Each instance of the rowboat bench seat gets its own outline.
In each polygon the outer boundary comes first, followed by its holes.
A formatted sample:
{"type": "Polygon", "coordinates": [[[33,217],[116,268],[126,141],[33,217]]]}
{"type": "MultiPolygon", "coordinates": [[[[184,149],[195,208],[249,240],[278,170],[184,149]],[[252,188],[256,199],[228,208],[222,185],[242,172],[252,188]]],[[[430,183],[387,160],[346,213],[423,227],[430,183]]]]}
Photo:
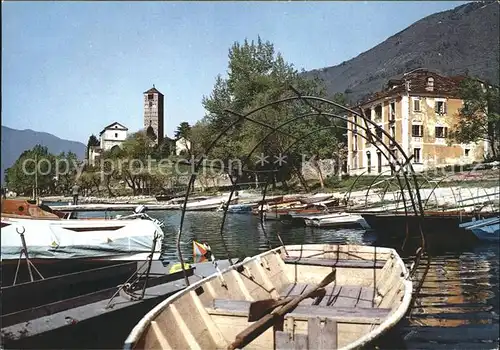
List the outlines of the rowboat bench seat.
{"type": "MultiPolygon", "coordinates": [[[[349,323],[380,324],[390,313],[391,309],[381,308],[340,307],[326,307],[319,305],[311,305],[309,306],[299,305],[291,312],[285,315],[285,319],[291,317],[297,320],[302,320],[307,321],[311,318],[329,319],[349,323]]],[[[226,315],[233,316],[248,317],[248,313],[251,301],[244,300],[214,299],[212,307],[206,307],[207,312],[211,315],[226,315]]]]}
{"type": "MultiPolygon", "coordinates": [[[[371,287],[354,286],[344,285],[335,285],[325,287],[325,295],[319,300],[309,298],[302,301],[299,305],[304,306],[312,305],[315,303],[321,306],[336,307],[353,307],[370,308],[374,307],[374,302],[375,290],[371,287]]],[[[281,297],[294,297],[303,294],[315,285],[304,283],[292,283],[284,287],[279,293],[281,297]]]]}
{"type": "Polygon", "coordinates": [[[287,264],[307,265],[314,266],[332,267],[341,268],[382,268],[386,262],[385,260],[378,260],[374,261],[372,260],[350,259],[334,259],[303,257],[297,257],[287,256],[282,259],[287,264]]]}

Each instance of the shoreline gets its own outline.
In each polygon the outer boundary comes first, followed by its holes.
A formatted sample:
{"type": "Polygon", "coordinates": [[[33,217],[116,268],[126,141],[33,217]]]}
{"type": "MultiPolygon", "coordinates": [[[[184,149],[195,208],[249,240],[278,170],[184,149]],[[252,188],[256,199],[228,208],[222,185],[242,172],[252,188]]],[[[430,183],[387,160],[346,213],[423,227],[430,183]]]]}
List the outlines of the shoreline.
{"type": "MultiPolygon", "coordinates": [[[[430,189],[421,189],[420,191],[422,202],[428,206],[443,207],[468,207],[487,202],[498,205],[500,192],[500,186],[484,187],[454,186],[437,188],[433,191],[430,189]]],[[[402,202],[399,199],[400,195],[400,191],[393,191],[383,194],[383,189],[376,188],[371,190],[367,196],[367,190],[352,191],[349,196],[349,201],[353,207],[362,206],[376,206],[377,204],[382,207],[391,206],[398,203],[402,206],[402,202]]],[[[112,204],[117,205],[121,204],[136,205],[167,205],[170,201],[157,201],[154,196],[142,196],[98,197],[80,197],[78,201],[78,205],[93,204],[112,204]]],[[[308,197],[321,194],[330,195],[341,200],[347,197],[346,192],[330,191],[319,191],[307,193],[291,193],[282,195],[284,198],[299,197],[308,197]]],[[[257,201],[262,198],[262,194],[255,191],[239,191],[239,199],[247,202],[257,201]]],[[[42,202],[49,203],[61,203],[68,204],[72,203],[72,197],[66,196],[47,196],[41,198],[42,202]]],[[[208,199],[227,196],[230,192],[224,192],[203,197],[208,199]]],[[[271,197],[276,195],[267,192],[266,197],[271,197]]],[[[196,200],[196,195],[189,198],[196,200]]]]}

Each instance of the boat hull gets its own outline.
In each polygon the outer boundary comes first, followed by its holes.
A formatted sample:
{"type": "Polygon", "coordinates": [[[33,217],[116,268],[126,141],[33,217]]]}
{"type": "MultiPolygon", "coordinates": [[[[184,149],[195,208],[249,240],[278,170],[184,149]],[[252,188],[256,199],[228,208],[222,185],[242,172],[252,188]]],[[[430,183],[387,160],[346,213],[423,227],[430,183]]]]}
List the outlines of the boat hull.
{"type": "MultiPolygon", "coordinates": [[[[411,232],[419,232],[420,223],[422,222],[423,227],[427,233],[433,233],[443,235],[451,235],[455,236],[459,229],[459,225],[463,222],[471,221],[475,216],[471,214],[464,214],[460,215],[443,213],[438,214],[428,213],[422,218],[411,214],[407,216],[403,214],[361,214],[371,228],[381,235],[404,237],[407,229],[411,232]]],[[[494,214],[480,214],[485,217],[489,217],[494,214]]]]}
{"type": "MultiPolygon", "coordinates": [[[[154,221],[137,219],[129,220],[46,220],[2,218],[1,255],[3,261],[18,260],[23,249],[23,238],[26,245],[30,259],[99,259],[117,259],[121,258],[129,259],[139,253],[146,257],[154,248],[153,252],[160,253],[163,234],[162,230],[154,221]]],[[[136,259],[143,259],[140,254],[136,259]]]]}
{"type": "Polygon", "coordinates": [[[248,348],[293,348],[294,344],[289,344],[290,339],[299,339],[307,344],[304,348],[314,349],[322,347],[317,343],[318,336],[329,342],[325,348],[356,349],[370,344],[390,330],[403,318],[409,307],[412,294],[412,285],[407,269],[396,251],[388,248],[357,246],[321,245],[317,244],[280,247],[245,260],[198,282],[168,298],[146,314],[129,335],[124,344],[124,349],[166,349],[189,348],[215,349],[226,348],[253,323],[248,321],[248,306],[254,301],[288,296],[300,303],[283,314],[284,321],[271,328],[264,329],[249,340],[248,348]],[[327,282],[324,295],[309,301],[306,294],[299,301],[298,297],[315,286],[327,276],[332,279],[332,267],[334,279],[327,282]],[[327,320],[329,331],[324,333],[317,329],[319,317],[327,320]],[[190,310],[187,314],[180,310],[190,310]]]}
{"type": "MultiPolygon", "coordinates": [[[[98,281],[94,277],[98,274],[97,270],[90,270],[80,274],[65,275],[10,288],[19,288],[23,295],[28,295],[32,286],[31,294],[35,293],[39,294],[28,312],[21,307],[16,313],[12,309],[8,315],[2,314],[2,340],[5,348],[44,349],[57,348],[61,349],[78,348],[117,348],[122,342],[128,331],[147,311],[172,294],[184,288],[183,282],[178,281],[184,277],[182,272],[168,274],[166,267],[153,265],[152,270],[157,273],[149,280],[144,300],[133,300],[117,292],[117,286],[125,282],[138,267],[137,263],[120,265],[119,271],[112,265],[107,270],[115,269],[98,281]],[[113,327],[113,332],[102,332],[103,329],[108,329],[111,323],[113,327]],[[134,269],[128,271],[120,267],[129,265],[134,269]],[[116,298],[109,302],[115,294],[116,298]],[[163,272],[159,278],[158,272],[163,272]]],[[[189,268],[188,273],[193,282],[200,278],[193,276],[193,270],[189,268]]],[[[11,300],[15,297],[10,295],[11,300]]]]}

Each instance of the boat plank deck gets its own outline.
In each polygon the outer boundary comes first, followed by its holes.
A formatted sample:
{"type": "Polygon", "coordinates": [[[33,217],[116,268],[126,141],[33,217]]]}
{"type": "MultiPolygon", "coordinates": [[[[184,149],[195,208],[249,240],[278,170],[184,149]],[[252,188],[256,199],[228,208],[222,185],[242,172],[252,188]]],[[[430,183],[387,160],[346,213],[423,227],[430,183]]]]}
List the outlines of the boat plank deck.
{"type": "MultiPolygon", "coordinates": [[[[390,313],[391,309],[385,308],[371,308],[349,307],[324,307],[317,305],[299,305],[292,312],[287,314],[286,317],[291,317],[295,319],[307,320],[312,317],[330,318],[336,320],[344,322],[350,322],[372,324],[379,324],[390,313]]],[[[226,315],[247,317],[251,301],[243,300],[214,299],[212,307],[206,307],[207,312],[212,315],[226,315]]]]}

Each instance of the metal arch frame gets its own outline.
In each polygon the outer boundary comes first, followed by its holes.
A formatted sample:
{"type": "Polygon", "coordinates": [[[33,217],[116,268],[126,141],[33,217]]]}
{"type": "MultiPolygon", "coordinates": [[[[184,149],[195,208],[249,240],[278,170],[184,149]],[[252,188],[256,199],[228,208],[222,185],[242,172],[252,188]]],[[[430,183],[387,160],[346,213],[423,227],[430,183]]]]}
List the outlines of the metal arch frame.
{"type": "MultiPolygon", "coordinates": [[[[287,120],[281,124],[276,128],[272,128],[273,130],[266,135],[262,140],[260,140],[248,154],[243,163],[243,164],[247,164],[252,154],[261,144],[282,127],[298,120],[309,117],[315,117],[324,116],[337,119],[343,119],[342,117],[334,114],[325,112],[321,113],[306,113],[287,120]]],[[[350,130],[347,127],[339,125],[332,125],[325,127],[316,129],[298,138],[294,136],[295,141],[285,149],[285,152],[298,142],[305,139],[311,135],[319,131],[328,129],[337,128],[350,130]]],[[[393,163],[391,162],[391,158],[381,149],[377,143],[371,143],[379,152],[383,154],[385,158],[389,161],[389,165],[393,171],[397,173],[406,166],[406,163],[401,166],[396,170],[393,163]]],[[[382,142],[380,138],[375,137],[380,144],[384,146],[389,152],[391,157],[395,159],[392,149],[388,147],[382,142]]],[[[237,180],[233,185],[233,190],[230,194],[229,199],[225,206],[224,211],[226,213],[235,188],[237,184],[237,180]]],[[[359,135],[365,140],[370,141],[369,137],[363,135],[359,135]]],[[[225,220],[225,214],[223,220],[221,227],[221,236],[225,220]]],[[[359,126],[364,130],[362,125],[352,122],[350,123],[353,125],[359,126]]],[[[407,184],[409,185],[405,172],[403,172],[407,184]]],[[[239,116],[241,116],[233,112],[231,112],[239,116]]],[[[411,157],[407,159],[411,161],[411,157]]],[[[416,212],[415,205],[414,208],[416,212]]]]}
{"type": "MultiPolygon", "coordinates": [[[[392,184],[392,182],[394,179],[394,177],[388,179],[387,185],[385,186],[382,197],[381,201],[382,200],[383,202],[388,191],[392,184]]],[[[394,194],[394,202],[396,202],[396,209],[398,208],[399,202],[399,192],[398,195],[394,194]]]]}
{"type": "MultiPolygon", "coordinates": [[[[395,170],[391,168],[391,169],[380,172],[372,181],[368,187],[365,196],[365,209],[368,205],[367,200],[368,202],[368,196],[370,191],[376,180],[382,176],[383,174],[388,172],[389,171],[393,171],[395,170]]],[[[404,201],[405,203],[404,192],[401,192],[403,202],[404,201]]],[[[382,197],[381,196],[381,200],[382,202],[385,196],[385,190],[384,193],[382,197]]],[[[397,170],[397,173],[399,173],[404,166],[405,165],[397,170]]],[[[385,180],[382,181],[391,181],[392,179],[393,178],[385,180]]],[[[406,205],[405,206],[405,214],[407,214],[406,205]]],[[[395,177],[397,175],[396,173],[395,177]]],[[[411,156],[410,159],[412,158],[411,156]]]]}
{"type": "MultiPolygon", "coordinates": [[[[337,119],[343,119],[342,117],[331,113],[305,113],[285,121],[276,128],[272,128],[272,131],[265,135],[259,142],[255,144],[251,151],[247,155],[242,164],[248,164],[250,158],[260,145],[268,139],[272,135],[281,128],[295,121],[306,118],[324,116],[337,119]]],[[[349,130],[348,128],[342,125],[331,125],[316,129],[300,137],[292,137],[296,140],[283,151],[286,152],[292,148],[297,143],[307,139],[311,135],[323,130],[340,128],[349,130]]],[[[233,182],[231,191],[228,200],[224,206],[224,213],[219,234],[222,238],[228,208],[234,192],[238,184],[239,176],[237,176],[236,181],[233,182]]],[[[394,164],[390,160],[389,156],[384,153],[376,143],[372,143],[384,156],[389,162],[391,167],[395,172],[394,164]]],[[[281,244],[284,246],[284,242],[278,233],[278,238],[281,244]]],[[[359,135],[363,138],[369,141],[369,138],[363,135],[359,135]]],[[[266,191],[264,192],[262,200],[264,203],[266,191]]],[[[266,190],[269,183],[269,179],[266,180],[266,190]]],[[[230,262],[229,253],[226,248],[226,253],[230,262]]],[[[261,226],[262,224],[263,218],[261,214],[261,226]]],[[[360,125],[353,122],[353,125],[360,125]]],[[[382,145],[386,145],[381,142],[382,145]]],[[[395,156],[392,153],[391,156],[395,156]]],[[[273,170],[269,171],[273,173],[273,170]]],[[[266,229],[262,226],[264,230],[266,229]]]]}
{"type": "Polygon", "coordinates": [[[356,179],[354,181],[351,185],[348,190],[344,196],[344,198],[346,201],[346,208],[348,204],[351,196],[352,191],[354,188],[354,186],[361,177],[363,175],[368,171],[366,170],[361,173],[362,174],[357,175],[356,179]],[[347,195],[347,199],[346,197],[347,195]]]}
{"type": "MultiPolygon", "coordinates": [[[[227,110],[224,112],[239,116],[238,118],[227,126],[210,144],[207,148],[205,154],[209,153],[220,139],[226,135],[229,130],[244,120],[247,120],[266,127],[273,130],[266,137],[278,132],[296,139],[295,135],[290,135],[280,130],[284,125],[301,118],[296,118],[286,121],[276,128],[253,119],[250,116],[263,109],[291,101],[301,101],[317,111],[316,115],[328,116],[346,121],[348,124],[355,125],[366,132],[368,141],[378,149],[380,149],[376,143],[378,142],[387,149],[388,154],[390,154],[399,167],[401,164],[393,152],[394,151],[382,142],[383,135],[393,142],[396,147],[404,158],[413,176],[413,180],[416,191],[418,202],[418,211],[414,199],[410,195],[415,213],[418,217],[424,216],[424,212],[413,167],[409,161],[408,157],[402,148],[390,134],[373,121],[365,117],[363,111],[359,113],[351,109],[329,100],[323,98],[311,96],[303,96],[292,87],[291,88],[298,96],[285,98],[269,103],[265,104],[250,111],[243,115],[227,110]],[[330,113],[326,113],[311,105],[309,101],[315,101],[325,103],[329,106],[334,106],[359,117],[365,122],[366,126],[361,125],[354,122],[349,119],[330,113]],[[378,131],[382,131],[382,139],[373,133],[368,124],[372,126],[378,131]],[[374,143],[373,139],[377,140],[374,143]]],[[[177,251],[185,279],[186,284],[189,285],[182,255],[180,244],[187,202],[189,194],[192,189],[198,170],[206,155],[202,155],[196,164],[186,189],[185,200],[183,204],[180,224],[177,236],[177,251]]],[[[228,206],[236,185],[238,181],[235,181],[228,201],[224,209],[224,218],[227,213],[228,206]]],[[[408,187],[411,187],[405,170],[403,174],[408,187]]],[[[421,229],[423,248],[425,250],[425,238],[421,229]]],[[[227,248],[223,239],[223,244],[227,252],[227,248]]],[[[383,152],[382,152],[387,159],[389,157],[383,152]]],[[[339,127],[337,124],[331,127],[339,127]]],[[[420,221],[420,227],[422,227],[422,221],[420,221]]],[[[394,164],[389,162],[393,167],[394,164]]],[[[221,228],[223,231],[223,224],[221,228]]]]}
{"type": "MultiPolygon", "coordinates": [[[[292,148],[295,144],[304,141],[308,139],[308,137],[320,131],[329,129],[338,128],[347,129],[347,127],[335,125],[331,125],[316,129],[297,139],[284,150],[285,152],[292,148]]],[[[273,133],[269,133],[258,145],[256,145],[254,150],[252,152],[269,136],[273,133]]],[[[279,234],[277,234],[280,243],[284,246],[283,240],[279,234]]],[[[229,201],[226,203],[224,217],[227,211],[229,201]]],[[[266,193],[264,190],[262,201],[264,202],[266,193]]],[[[260,216],[261,220],[261,226],[263,221],[263,217],[262,212],[260,216]]],[[[266,190],[269,183],[269,179],[267,179],[266,184],[266,190]]],[[[220,233],[222,237],[223,223],[221,226],[221,231],[220,233]]],[[[388,156],[384,154],[387,160],[391,160],[388,156]]],[[[394,164],[390,163],[390,167],[394,168],[394,164]]],[[[402,168],[401,166],[397,171],[393,169],[398,173],[402,168]]],[[[369,140],[365,136],[361,135],[362,138],[369,140]]],[[[376,145],[373,145],[378,149],[380,148],[376,145]]],[[[285,247],[285,254],[287,252],[285,247]]],[[[262,227],[264,230],[266,229],[262,227]]]]}
{"type": "MultiPolygon", "coordinates": [[[[421,222],[419,226],[422,244],[421,248],[417,249],[414,263],[410,273],[412,277],[417,268],[421,257],[424,253],[426,247],[426,243],[425,236],[423,232],[421,222]]],[[[399,176],[399,172],[404,169],[404,165],[399,167],[396,171],[393,163],[390,162],[390,158],[384,154],[384,157],[389,160],[389,164],[394,171],[397,179],[404,199],[404,188],[400,180],[399,176]]],[[[288,147],[286,150],[290,149],[295,143],[307,139],[308,136],[313,134],[320,130],[324,130],[325,128],[320,128],[312,131],[305,135],[299,140],[298,140],[288,147]]],[[[409,237],[409,231],[408,224],[406,224],[406,231],[405,238],[402,245],[402,250],[404,250],[405,244],[409,237]]],[[[409,182],[406,182],[409,188],[409,197],[412,198],[412,194],[409,182]]],[[[326,128],[332,128],[339,127],[347,129],[347,127],[334,125],[336,126],[330,126],[326,128]]],[[[408,216],[406,202],[404,207],[405,211],[405,216],[408,216]]],[[[283,242],[279,234],[277,234],[281,244],[284,246],[283,242]]],[[[385,153],[381,151],[375,143],[373,144],[381,153],[385,153]]],[[[359,135],[364,139],[368,140],[368,138],[363,135],[359,135]]],[[[428,256],[428,264],[430,264],[430,256],[428,256]]],[[[262,199],[265,200],[265,192],[262,199]]],[[[403,171],[403,174],[406,179],[406,175],[403,171]]],[[[411,160],[412,156],[408,158],[411,160]]],[[[267,180],[266,185],[267,187],[268,182],[267,180]]],[[[286,248],[285,249],[285,253],[287,253],[286,248]]],[[[421,287],[423,280],[420,286],[421,287]]],[[[262,221],[262,215],[261,218],[262,221]]]]}

